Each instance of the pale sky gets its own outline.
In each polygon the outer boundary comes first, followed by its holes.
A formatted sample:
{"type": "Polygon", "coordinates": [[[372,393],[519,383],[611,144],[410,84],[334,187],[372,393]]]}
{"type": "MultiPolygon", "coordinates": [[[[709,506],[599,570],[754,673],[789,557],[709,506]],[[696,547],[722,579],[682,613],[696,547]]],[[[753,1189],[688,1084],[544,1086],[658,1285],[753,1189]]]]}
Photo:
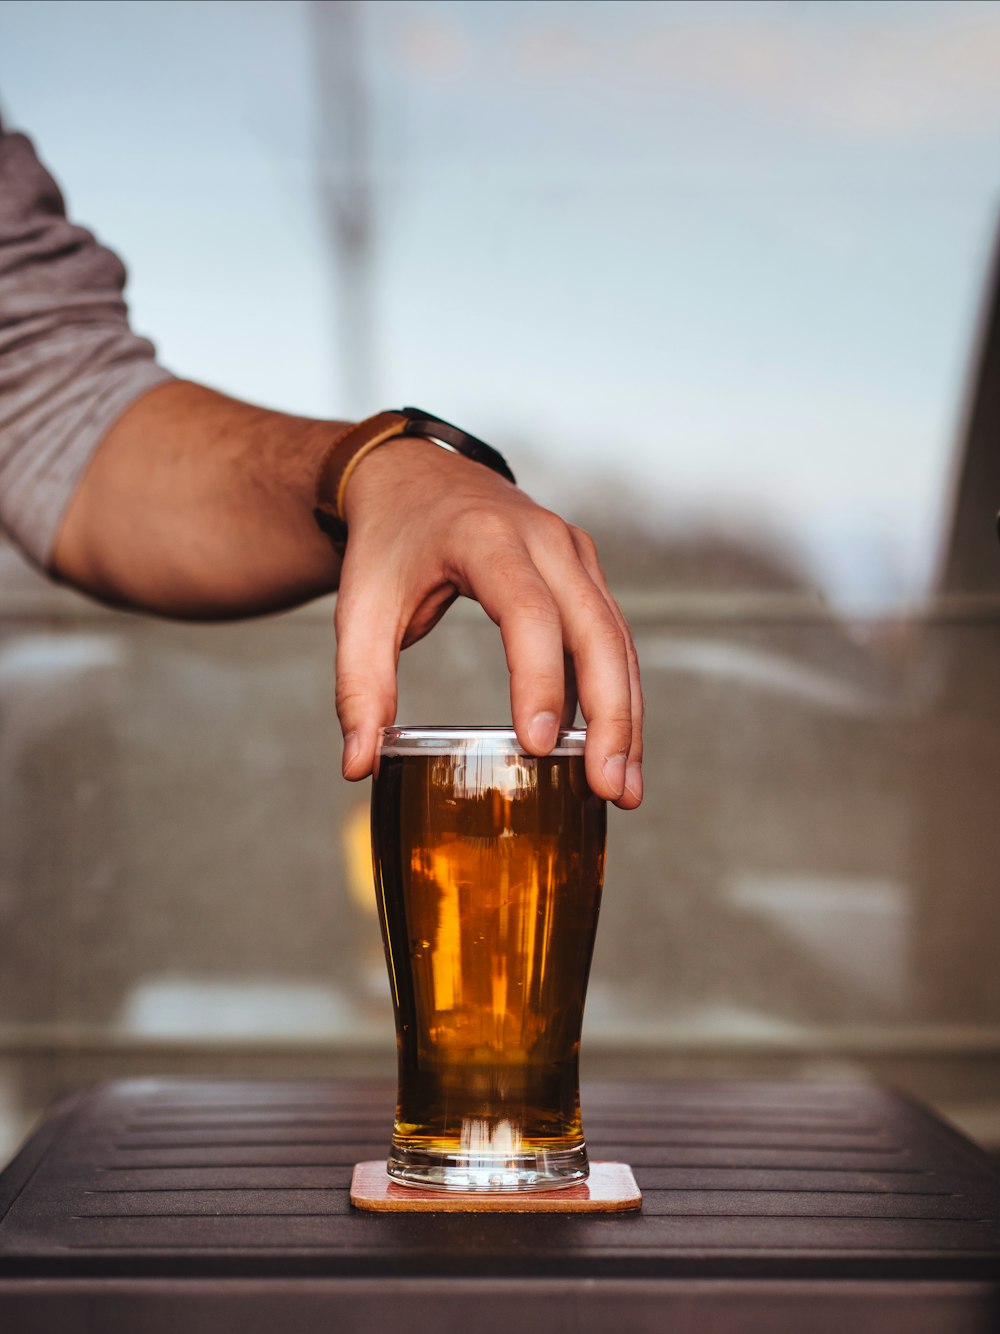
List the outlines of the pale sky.
{"type": "Polygon", "coordinates": [[[818,582],[845,605],[882,606],[922,591],[938,538],[963,384],[1000,201],[1000,6],[994,4],[706,3],[370,3],[357,5],[369,149],[364,170],[373,197],[371,402],[344,377],[345,293],[321,207],[319,181],[341,182],[340,131],[317,86],[322,57],[308,3],[0,2],[0,99],[7,122],[30,133],[67,193],[72,212],[124,255],[135,322],[174,370],[261,402],[315,415],[355,414],[413,400],[505,447],[550,504],[566,510],[613,468],[646,524],[696,524],[700,517],[769,526],[809,559],[818,582]]]}

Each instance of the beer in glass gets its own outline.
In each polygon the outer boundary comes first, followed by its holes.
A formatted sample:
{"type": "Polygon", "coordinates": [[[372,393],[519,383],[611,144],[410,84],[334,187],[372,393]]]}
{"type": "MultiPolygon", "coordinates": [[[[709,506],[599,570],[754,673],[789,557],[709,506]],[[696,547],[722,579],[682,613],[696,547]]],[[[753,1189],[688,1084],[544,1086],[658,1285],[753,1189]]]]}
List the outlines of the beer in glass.
{"type": "Polygon", "coordinates": [[[548,1190],[585,1179],[588,1168],[579,1101],[578,1058],[585,994],[596,932],[605,854],[606,806],[586,785],[583,730],[563,730],[552,753],[539,759],[523,751],[510,729],[391,727],[383,732],[373,789],[372,836],[376,889],[397,1028],[398,1096],[388,1173],[405,1184],[465,1191],[548,1190]]]}

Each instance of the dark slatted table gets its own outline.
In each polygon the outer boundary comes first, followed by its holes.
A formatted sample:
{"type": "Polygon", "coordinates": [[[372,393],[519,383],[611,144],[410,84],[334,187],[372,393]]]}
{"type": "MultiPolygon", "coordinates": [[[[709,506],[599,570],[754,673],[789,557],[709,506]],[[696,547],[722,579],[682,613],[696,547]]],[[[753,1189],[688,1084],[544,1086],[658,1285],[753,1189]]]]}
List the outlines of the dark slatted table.
{"type": "Polygon", "coordinates": [[[365,1082],[265,1083],[140,1080],[111,1084],[72,1099],[54,1113],[0,1178],[0,1329],[7,1331],[197,1331],[440,1330],[461,1321],[471,1331],[686,1331],[946,1331],[1000,1330],[1000,1178],[984,1153],[931,1115],[890,1092],[867,1086],[759,1082],[595,1084],[585,1089],[584,1110],[592,1156],[629,1160],[645,1196],[642,1214],[609,1216],[363,1214],[351,1209],[347,1191],[354,1162],[386,1153],[394,1090],[365,1082]]]}

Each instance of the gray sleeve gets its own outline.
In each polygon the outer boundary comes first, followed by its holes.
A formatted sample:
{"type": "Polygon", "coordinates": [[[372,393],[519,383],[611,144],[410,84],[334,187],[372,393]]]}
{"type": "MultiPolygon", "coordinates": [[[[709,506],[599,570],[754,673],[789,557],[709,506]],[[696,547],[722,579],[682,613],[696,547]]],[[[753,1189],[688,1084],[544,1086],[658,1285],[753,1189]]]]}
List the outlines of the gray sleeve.
{"type": "Polygon", "coordinates": [[[60,189],[38,159],[28,138],[0,129],[0,525],[29,558],[43,568],[48,567],[60,521],[86,465],[109,427],[140,394],[173,377],[156,363],[152,343],[131,333],[123,292],[127,275],[121,261],[85,230],[68,222],[60,189]]]}

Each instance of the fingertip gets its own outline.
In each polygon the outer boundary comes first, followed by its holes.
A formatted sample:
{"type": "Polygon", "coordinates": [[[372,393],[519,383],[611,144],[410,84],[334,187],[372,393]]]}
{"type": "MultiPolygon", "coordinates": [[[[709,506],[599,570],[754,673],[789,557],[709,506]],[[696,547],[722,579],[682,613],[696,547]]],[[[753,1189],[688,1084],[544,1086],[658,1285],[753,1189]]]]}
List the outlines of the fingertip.
{"type": "Polygon", "coordinates": [[[373,762],[373,749],[371,745],[365,746],[358,730],[352,730],[345,735],[342,762],[342,771],[344,778],[350,781],[358,781],[368,776],[372,772],[373,762]]]}
{"type": "Polygon", "coordinates": [[[616,800],[624,794],[626,775],[626,754],[614,754],[605,758],[602,768],[602,776],[611,796],[616,800]]]}
{"type": "Polygon", "coordinates": [[[622,753],[602,756],[600,752],[592,758],[588,756],[588,780],[592,789],[596,795],[616,803],[620,801],[625,791],[626,765],[626,756],[622,753]]]}
{"type": "Polygon", "coordinates": [[[615,800],[614,804],[623,810],[635,810],[643,801],[643,786],[641,770],[637,764],[629,763],[627,767],[625,787],[621,796],[615,800]]]}
{"type": "Polygon", "coordinates": [[[536,714],[528,725],[527,732],[528,749],[533,753],[544,755],[549,753],[554,746],[558,735],[559,723],[559,716],[553,711],[543,711],[536,714]]]}

